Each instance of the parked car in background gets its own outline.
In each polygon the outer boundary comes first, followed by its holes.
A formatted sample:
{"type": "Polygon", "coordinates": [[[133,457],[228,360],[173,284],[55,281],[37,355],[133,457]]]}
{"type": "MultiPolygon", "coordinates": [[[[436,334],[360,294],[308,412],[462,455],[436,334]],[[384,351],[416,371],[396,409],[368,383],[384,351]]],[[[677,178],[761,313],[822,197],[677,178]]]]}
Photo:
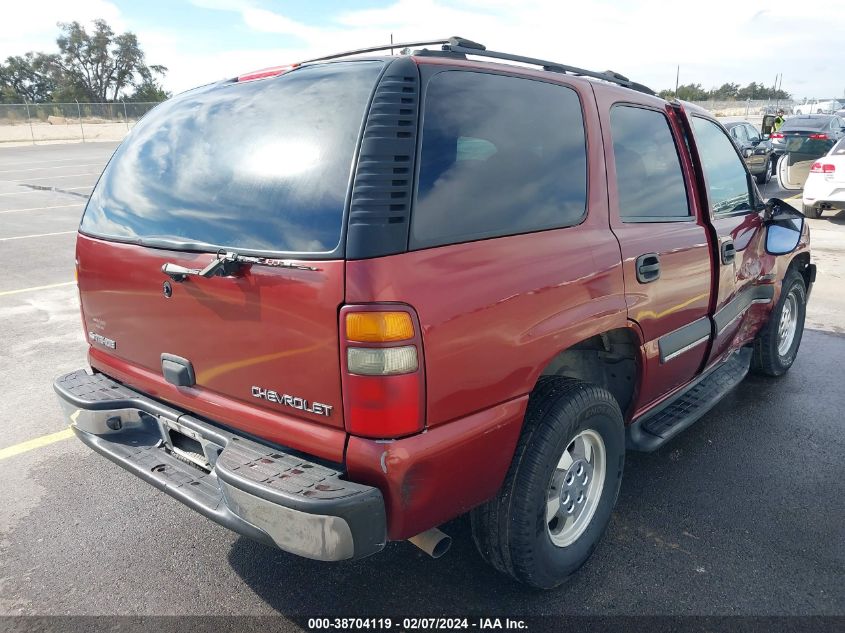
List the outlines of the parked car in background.
{"type": "Polygon", "coordinates": [[[804,185],[803,198],[803,211],[806,216],[812,218],[819,218],[823,211],[828,209],[839,210],[845,209],[845,138],[839,140],[827,154],[812,164],[809,174],[804,185]]]}
{"type": "Polygon", "coordinates": [[[797,115],[816,114],[831,114],[845,107],[845,104],[842,103],[836,100],[830,100],[820,101],[814,100],[795,107],[793,112],[797,115]]]}
{"type": "Polygon", "coordinates": [[[755,178],[758,184],[765,184],[769,179],[773,171],[772,146],[770,141],[762,136],[759,130],[752,124],[740,121],[741,122],[728,122],[724,124],[734,142],[740,151],[751,173],[755,178]]]}
{"type": "Polygon", "coordinates": [[[835,115],[806,115],[787,118],[781,129],[770,136],[773,156],[780,185],[783,189],[800,190],[803,186],[812,164],[818,158],[826,154],[834,144],[845,135],[845,120],[835,115]],[[790,156],[785,162],[783,156],[790,156]]]}

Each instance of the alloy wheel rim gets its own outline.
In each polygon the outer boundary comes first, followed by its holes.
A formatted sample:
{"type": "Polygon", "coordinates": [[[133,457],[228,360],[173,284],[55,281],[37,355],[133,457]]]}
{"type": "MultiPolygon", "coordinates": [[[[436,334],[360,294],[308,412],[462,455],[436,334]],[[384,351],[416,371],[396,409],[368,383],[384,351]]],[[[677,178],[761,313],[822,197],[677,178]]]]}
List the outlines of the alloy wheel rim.
{"type": "Polygon", "coordinates": [[[604,443],[600,435],[591,429],[580,431],[569,443],[560,458],[550,481],[546,498],[546,528],[552,542],[556,547],[566,547],[578,539],[590,524],[600,500],[606,477],[606,451],[604,443]]]}
{"type": "Polygon", "coordinates": [[[781,357],[786,356],[791,348],[794,341],[797,329],[798,313],[798,303],[796,298],[794,292],[790,292],[783,305],[780,321],[778,327],[778,352],[781,357]]]}

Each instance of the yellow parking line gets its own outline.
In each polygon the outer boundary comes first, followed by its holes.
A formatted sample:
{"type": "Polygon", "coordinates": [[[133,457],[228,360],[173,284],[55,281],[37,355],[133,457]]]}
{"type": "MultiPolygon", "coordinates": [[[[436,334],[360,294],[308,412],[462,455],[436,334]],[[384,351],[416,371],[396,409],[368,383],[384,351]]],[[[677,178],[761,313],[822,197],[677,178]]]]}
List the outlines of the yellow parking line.
{"type": "Polygon", "coordinates": [[[63,440],[71,438],[74,434],[71,428],[66,428],[64,430],[32,439],[6,448],[0,449],[0,461],[7,458],[11,457],[63,440]]]}
{"type": "Polygon", "coordinates": [[[4,296],[17,294],[27,292],[48,289],[66,286],[71,285],[75,285],[76,282],[63,282],[59,283],[27,288],[5,291],[0,291],[0,296],[4,296]]]}

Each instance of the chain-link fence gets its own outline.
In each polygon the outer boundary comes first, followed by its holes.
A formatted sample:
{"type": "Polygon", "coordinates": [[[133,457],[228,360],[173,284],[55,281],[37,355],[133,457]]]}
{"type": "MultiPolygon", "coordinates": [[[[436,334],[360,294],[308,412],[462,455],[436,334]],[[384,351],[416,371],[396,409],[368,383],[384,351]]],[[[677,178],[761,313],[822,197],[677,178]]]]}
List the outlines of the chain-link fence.
{"type": "Polygon", "coordinates": [[[765,114],[775,114],[778,108],[782,108],[788,115],[796,105],[793,101],[777,100],[771,99],[769,100],[720,100],[698,101],[693,103],[711,112],[718,117],[743,117],[748,118],[761,117],[765,114]]]}
{"type": "Polygon", "coordinates": [[[36,144],[40,142],[121,140],[128,131],[141,117],[158,104],[153,102],[116,102],[112,103],[60,103],[38,104],[0,104],[0,146],[4,143],[29,143],[36,144]]]}

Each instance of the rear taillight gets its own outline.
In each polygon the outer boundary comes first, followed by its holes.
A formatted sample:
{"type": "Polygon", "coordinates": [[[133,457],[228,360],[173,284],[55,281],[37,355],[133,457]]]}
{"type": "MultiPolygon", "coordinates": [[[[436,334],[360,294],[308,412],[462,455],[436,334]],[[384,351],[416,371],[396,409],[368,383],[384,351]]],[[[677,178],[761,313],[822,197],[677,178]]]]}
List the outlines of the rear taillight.
{"type": "Polygon", "coordinates": [[[825,133],[814,133],[816,134],[811,134],[809,135],[809,139],[818,140],[827,140],[829,136],[825,133]]]}
{"type": "Polygon", "coordinates": [[[772,139],[783,139],[784,137],[785,136],[781,133],[774,133],[770,135],[771,140],[772,139]]]}
{"type": "Polygon", "coordinates": [[[340,312],[340,327],[343,370],[344,414],[347,431],[354,435],[377,438],[394,438],[419,432],[424,428],[425,386],[421,336],[418,321],[411,308],[394,304],[384,305],[346,306],[340,312]]]}
{"type": "Polygon", "coordinates": [[[831,174],[835,173],[835,165],[829,163],[815,162],[810,169],[811,173],[816,173],[831,174]]]}

